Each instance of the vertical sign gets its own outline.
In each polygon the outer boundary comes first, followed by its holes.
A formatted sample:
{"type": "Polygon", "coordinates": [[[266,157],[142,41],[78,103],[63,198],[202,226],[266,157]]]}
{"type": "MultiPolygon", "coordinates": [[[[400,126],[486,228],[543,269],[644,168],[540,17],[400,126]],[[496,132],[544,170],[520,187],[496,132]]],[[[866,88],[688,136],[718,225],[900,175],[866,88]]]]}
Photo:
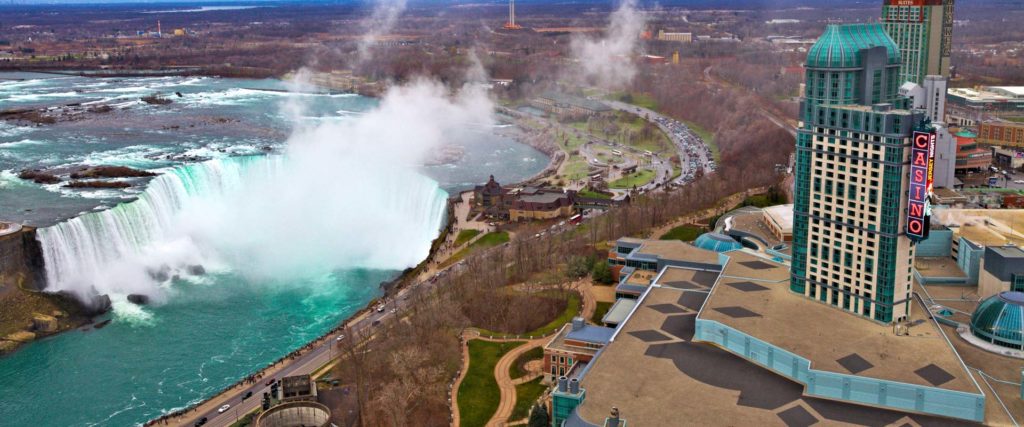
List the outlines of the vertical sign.
{"type": "Polygon", "coordinates": [[[906,235],[914,241],[921,241],[928,237],[930,225],[930,213],[929,198],[932,192],[936,136],[935,132],[914,132],[912,138],[910,165],[910,178],[906,227],[906,235]]]}

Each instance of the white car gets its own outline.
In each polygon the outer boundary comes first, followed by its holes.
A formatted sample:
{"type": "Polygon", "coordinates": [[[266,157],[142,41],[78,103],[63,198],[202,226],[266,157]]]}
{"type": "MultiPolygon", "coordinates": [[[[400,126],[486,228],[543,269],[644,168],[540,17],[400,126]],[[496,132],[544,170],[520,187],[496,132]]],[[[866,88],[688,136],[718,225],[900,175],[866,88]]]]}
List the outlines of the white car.
{"type": "Polygon", "coordinates": [[[338,342],[342,341],[345,337],[346,336],[342,334],[342,335],[337,336],[336,341],[338,342]]]}
{"type": "Polygon", "coordinates": [[[230,404],[225,404],[218,409],[218,413],[223,413],[227,411],[230,407],[230,404]]]}
{"type": "Polygon", "coordinates": [[[377,306],[377,312],[384,312],[385,308],[386,307],[382,304],[377,306]]]}
{"type": "Polygon", "coordinates": [[[1015,180],[1014,183],[1017,184],[1024,184],[1024,180],[1015,180]]]}

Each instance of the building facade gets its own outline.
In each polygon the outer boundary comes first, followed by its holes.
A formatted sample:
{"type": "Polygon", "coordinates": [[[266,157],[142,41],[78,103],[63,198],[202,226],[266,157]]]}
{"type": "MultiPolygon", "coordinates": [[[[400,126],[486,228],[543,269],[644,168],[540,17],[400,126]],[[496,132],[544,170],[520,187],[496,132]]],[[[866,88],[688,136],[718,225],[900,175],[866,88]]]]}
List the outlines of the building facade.
{"type": "Polygon", "coordinates": [[[962,130],[955,135],[957,148],[956,167],[957,172],[976,171],[982,171],[990,167],[992,163],[992,154],[991,150],[979,146],[977,142],[977,135],[967,130],[962,130]]]}
{"type": "Polygon", "coordinates": [[[509,217],[511,221],[534,220],[547,220],[572,216],[575,211],[575,191],[564,191],[556,189],[549,189],[528,187],[521,190],[509,203],[509,217]]]}
{"type": "Polygon", "coordinates": [[[900,82],[912,82],[923,85],[927,75],[937,75],[949,77],[951,43],[952,35],[954,0],[884,0],[882,18],[885,30],[898,45],[903,59],[900,70],[900,82]]]}
{"type": "Polygon", "coordinates": [[[905,233],[910,182],[910,142],[912,134],[924,124],[925,114],[920,110],[904,110],[907,100],[899,96],[900,78],[900,49],[879,23],[878,24],[829,25],[807,57],[806,92],[801,107],[802,120],[797,140],[791,291],[850,312],[884,323],[903,321],[909,316],[913,244],[905,233]]]}
{"type": "Polygon", "coordinates": [[[1008,147],[1024,148],[1024,123],[1007,122],[997,121],[988,121],[980,124],[979,129],[978,142],[987,145],[994,145],[1008,147]]]}

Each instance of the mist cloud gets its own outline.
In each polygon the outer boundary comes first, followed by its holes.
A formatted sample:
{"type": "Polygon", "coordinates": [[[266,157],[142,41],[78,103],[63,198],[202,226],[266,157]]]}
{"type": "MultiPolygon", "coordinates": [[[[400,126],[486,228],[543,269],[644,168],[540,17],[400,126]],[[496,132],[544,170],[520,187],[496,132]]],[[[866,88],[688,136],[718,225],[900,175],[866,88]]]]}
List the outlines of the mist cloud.
{"type": "Polygon", "coordinates": [[[580,65],[579,76],[589,82],[607,89],[617,89],[631,83],[637,72],[633,59],[639,44],[639,36],[644,27],[645,18],[637,9],[637,0],[623,0],[618,9],[611,14],[610,21],[603,37],[597,38],[582,36],[574,38],[571,43],[571,49],[574,57],[580,65]]]}
{"type": "Polygon", "coordinates": [[[377,0],[374,5],[373,13],[363,21],[364,32],[357,46],[358,50],[358,59],[360,63],[372,59],[372,55],[371,48],[382,36],[388,34],[395,26],[400,16],[405,10],[407,6],[407,0],[377,0]]]}

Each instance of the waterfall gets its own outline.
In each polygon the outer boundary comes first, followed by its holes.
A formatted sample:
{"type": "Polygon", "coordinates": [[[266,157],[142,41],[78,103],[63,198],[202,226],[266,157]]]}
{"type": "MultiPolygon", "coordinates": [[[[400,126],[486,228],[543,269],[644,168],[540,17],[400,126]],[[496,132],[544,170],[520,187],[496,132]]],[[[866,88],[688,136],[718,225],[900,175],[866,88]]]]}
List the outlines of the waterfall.
{"type": "Polygon", "coordinates": [[[310,173],[304,164],[292,164],[286,155],[223,158],[178,167],[153,179],[139,198],[103,211],[89,213],[40,230],[38,234],[43,250],[48,291],[70,291],[84,298],[94,294],[125,295],[135,293],[148,295],[160,302],[176,276],[200,275],[209,269],[226,269],[258,279],[300,279],[305,275],[350,268],[400,269],[414,265],[427,256],[431,242],[438,234],[445,210],[446,194],[433,180],[408,170],[386,170],[379,167],[359,167],[357,162],[342,160],[329,170],[310,173]]]}

